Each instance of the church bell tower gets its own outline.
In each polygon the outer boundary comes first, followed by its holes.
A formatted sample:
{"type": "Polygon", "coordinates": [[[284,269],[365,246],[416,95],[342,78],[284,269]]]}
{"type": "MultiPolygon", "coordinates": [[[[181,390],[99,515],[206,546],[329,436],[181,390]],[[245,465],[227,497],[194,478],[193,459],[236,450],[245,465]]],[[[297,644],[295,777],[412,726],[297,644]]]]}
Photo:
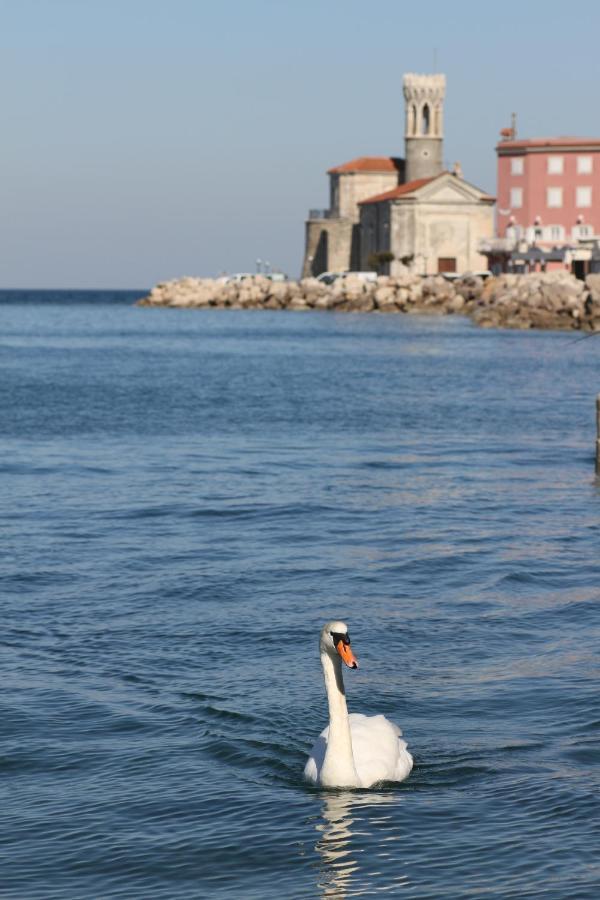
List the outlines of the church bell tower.
{"type": "Polygon", "coordinates": [[[403,76],[403,90],[405,101],[406,124],[405,129],[405,181],[409,182],[417,179],[434,177],[443,171],[443,103],[445,94],[446,80],[444,74],[425,75],[408,73],[403,76]]]}

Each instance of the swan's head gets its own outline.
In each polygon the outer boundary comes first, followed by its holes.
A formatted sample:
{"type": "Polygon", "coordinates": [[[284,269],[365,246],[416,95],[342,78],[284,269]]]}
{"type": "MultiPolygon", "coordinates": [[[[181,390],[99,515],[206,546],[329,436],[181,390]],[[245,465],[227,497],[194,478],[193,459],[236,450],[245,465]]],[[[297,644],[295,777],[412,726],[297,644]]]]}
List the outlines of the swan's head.
{"type": "Polygon", "coordinates": [[[325,652],[333,658],[338,654],[347,666],[354,669],[358,668],[358,663],[351,648],[347,625],[343,622],[335,620],[326,623],[321,632],[320,639],[320,653],[325,652]]]}

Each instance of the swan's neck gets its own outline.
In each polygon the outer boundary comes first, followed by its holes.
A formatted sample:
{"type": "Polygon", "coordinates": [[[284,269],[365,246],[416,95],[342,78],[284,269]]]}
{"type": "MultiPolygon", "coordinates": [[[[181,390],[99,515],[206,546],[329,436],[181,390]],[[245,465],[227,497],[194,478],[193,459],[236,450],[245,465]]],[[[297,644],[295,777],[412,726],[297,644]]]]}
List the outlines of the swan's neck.
{"type": "Polygon", "coordinates": [[[321,782],[324,786],[349,787],[360,785],[354,762],[350,726],[342,675],[341,661],[339,657],[332,658],[326,651],[321,656],[329,708],[329,732],[326,751],[321,772],[321,782]]]}

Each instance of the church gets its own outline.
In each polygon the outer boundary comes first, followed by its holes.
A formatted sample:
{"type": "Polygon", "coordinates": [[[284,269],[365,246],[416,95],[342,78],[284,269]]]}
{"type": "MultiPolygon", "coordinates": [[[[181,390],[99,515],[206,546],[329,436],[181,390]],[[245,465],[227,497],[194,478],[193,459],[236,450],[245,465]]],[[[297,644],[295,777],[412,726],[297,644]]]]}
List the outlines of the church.
{"type": "Polygon", "coordinates": [[[403,81],[405,108],[405,157],[360,157],[329,169],[330,205],[327,210],[311,210],[307,221],[303,277],[316,276],[326,271],[337,272],[377,269],[381,273],[394,275],[405,265],[420,274],[461,273],[485,269],[488,263],[478,250],[479,244],[494,235],[494,198],[465,180],[458,163],[451,172],[443,169],[443,106],[446,84],[445,75],[405,74],[403,81]]]}

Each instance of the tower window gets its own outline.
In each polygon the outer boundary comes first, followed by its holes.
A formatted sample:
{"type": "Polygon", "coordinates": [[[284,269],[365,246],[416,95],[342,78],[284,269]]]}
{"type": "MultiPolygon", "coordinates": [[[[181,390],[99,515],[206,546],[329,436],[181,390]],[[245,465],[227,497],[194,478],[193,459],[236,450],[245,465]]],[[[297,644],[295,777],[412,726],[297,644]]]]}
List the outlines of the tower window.
{"type": "Polygon", "coordinates": [[[422,114],[422,127],[421,131],[422,135],[429,135],[430,129],[430,109],[427,103],[423,105],[422,114]]]}
{"type": "Polygon", "coordinates": [[[512,157],[510,163],[510,171],[512,175],[522,175],[524,171],[524,164],[523,157],[512,157]]]}
{"type": "Polygon", "coordinates": [[[510,204],[511,208],[521,208],[523,200],[523,193],[522,188],[512,188],[510,191],[510,204]]]}

